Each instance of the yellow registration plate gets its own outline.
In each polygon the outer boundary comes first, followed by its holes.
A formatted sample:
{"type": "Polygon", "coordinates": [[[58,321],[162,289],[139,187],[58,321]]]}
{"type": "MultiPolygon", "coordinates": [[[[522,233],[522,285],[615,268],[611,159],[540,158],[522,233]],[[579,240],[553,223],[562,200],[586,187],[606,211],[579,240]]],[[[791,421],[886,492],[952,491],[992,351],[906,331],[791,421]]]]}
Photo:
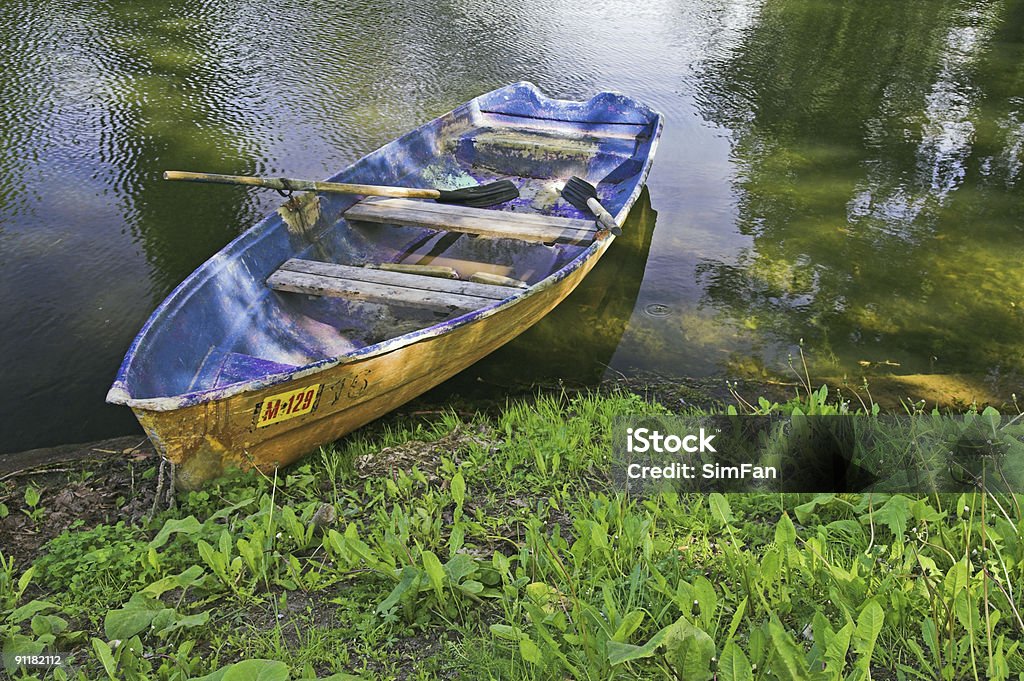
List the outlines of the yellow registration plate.
{"type": "Polygon", "coordinates": [[[295,390],[270,396],[263,401],[258,408],[256,419],[256,427],[263,427],[312,412],[316,409],[321,389],[321,383],[295,390]]]}

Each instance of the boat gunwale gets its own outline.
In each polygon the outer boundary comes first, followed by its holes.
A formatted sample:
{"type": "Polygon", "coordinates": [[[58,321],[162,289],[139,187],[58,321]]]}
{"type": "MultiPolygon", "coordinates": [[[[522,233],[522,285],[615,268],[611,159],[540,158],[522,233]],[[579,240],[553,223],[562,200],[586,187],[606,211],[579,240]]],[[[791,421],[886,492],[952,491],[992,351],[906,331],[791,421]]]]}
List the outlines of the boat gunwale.
{"type": "MultiPolygon", "coordinates": [[[[216,275],[221,270],[204,267],[244,238],[259,238],[252,233],[261,229],[265,232],[270,229],[271,213],[227,244],[181,282],[164,300],[150,316],[129,347],[106,398],[107,402],[142,410],[164,412],[222,400],[311,376],[341,365],[352,364],[400,350],[405,347],[444,335],[464,326],[495,315],[554,286],[604,251],[616,239],[612,233],[595,240],[570,262],[528,288],[519,290],[504,300],[441,322],[333,357],[324,359],[289,370],[226,386],[159,397],[133,398],[127,385],[128,371],[143,340],[164,311],[173,303],[181,304],[180,298],[196,290],[202,282],[216,275]],[[200,281],[199,274],[206,274],[200,281]]],[[[546,104],[590,104],[600,97],[619,97],[627,101],[654,124],[649,148],[631,192],[614,217],[620,225],[632,208],[646,184],[664,126],[664,115],[627,95],[612,91],[600,91],[585,102],[552,98],[545,95],[532,83],[520,81],[479,96],[399,137],[397,141],[466,106],[477,106],[482,98],[504,91],[526,87],[546,104]]]]}

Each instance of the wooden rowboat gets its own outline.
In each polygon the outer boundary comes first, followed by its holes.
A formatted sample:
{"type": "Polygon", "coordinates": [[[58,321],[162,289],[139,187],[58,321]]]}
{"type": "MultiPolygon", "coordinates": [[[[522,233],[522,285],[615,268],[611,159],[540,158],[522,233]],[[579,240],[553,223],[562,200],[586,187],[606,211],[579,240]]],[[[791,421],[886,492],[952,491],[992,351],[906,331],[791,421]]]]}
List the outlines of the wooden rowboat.
{"type": "Polygon", "coordinates": [[[333,178],[335,182],[452,189],[508,179],[518,187],[520,198],[488,209],[419,200],[313,193],[297,195],[200,266],[154,312],[130,347],[106,400],[130,406],[161,455],[174,464],[179,488],[193,488],[233,467],[272,470],[377,418],[449,378],[530,327],[570,294],[616,238],[559,196],[566,179],[577,174],[597,186],[599,201],[621,225],[643,188],[662,129],[663,117],[640,103],[615,93],[600,93],[584,103],[549,99],[528,83],[517,83],[481,96],[369,154],[333,178]]]}

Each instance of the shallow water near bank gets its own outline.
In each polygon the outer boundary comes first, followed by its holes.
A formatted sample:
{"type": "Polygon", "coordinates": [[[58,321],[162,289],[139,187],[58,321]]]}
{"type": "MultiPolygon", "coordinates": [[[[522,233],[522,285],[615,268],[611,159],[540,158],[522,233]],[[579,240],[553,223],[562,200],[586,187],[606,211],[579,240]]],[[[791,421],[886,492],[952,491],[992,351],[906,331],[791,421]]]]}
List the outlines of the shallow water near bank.
{"type": "Polygon", "coordinates": [[[0,388],[0,452],[134,432],[131,413],[102,402],[128,344],[155,306],[192,270],[280,201],[278,196],[239,188],[166,184],[159,173],[170,168],[322,178],[417,125],[487,90],[526,78],[553,96],[582,99],[604,89],[623,91],[662,111],[668,120],[648,189],[621,238],[587,282],[542,324],[475,368],[462,380],[596,383],[608,375],[773,377],[786,374],[801,341],[814,376],[947,385],[963,400],[1015,391],[1024,368],[1024,196],[1024,0],[963,3],[902,0],[881,7],[868,0],[834,5],[798,0],[632,4],[616,1],[427,7],[404,1],[315,7],[290,0],[263,7],[241,2],[94,6],[73,1],[13,2],[0,6],[0,92],[0,355],[5,361],[0,388]]]}

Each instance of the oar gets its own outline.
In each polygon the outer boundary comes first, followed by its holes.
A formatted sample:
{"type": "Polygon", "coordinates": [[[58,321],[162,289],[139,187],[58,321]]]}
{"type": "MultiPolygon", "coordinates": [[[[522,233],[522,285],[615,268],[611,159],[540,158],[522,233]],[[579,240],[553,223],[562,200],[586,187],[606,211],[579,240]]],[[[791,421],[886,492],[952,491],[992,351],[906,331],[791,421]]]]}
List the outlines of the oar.
{"type": "Polygon", "coordinates": [[[622,233],[620,228],[611,214],[598,201],[596,188],[581,178],[572,176],[562,190],[562,197],[576,208],[582,211],[589,211],[595,215],[599,226],[617,236],[622,233]]]}
{"type": "Polygon", "coordinates": [[[286,178],[267,178],[178,171],[167,171],[163,173],[164,180],[172,180],[254,186],[275,189],[281,192],[300,191],[328,192],[406,198],[423,198],[448,203],[458,203],[473,207],[484,207],[509,201],[519,196],[518,188],[510,181],[504,180],[482,185],[451,190],[428,189],[312,181],[286,178]]]}

